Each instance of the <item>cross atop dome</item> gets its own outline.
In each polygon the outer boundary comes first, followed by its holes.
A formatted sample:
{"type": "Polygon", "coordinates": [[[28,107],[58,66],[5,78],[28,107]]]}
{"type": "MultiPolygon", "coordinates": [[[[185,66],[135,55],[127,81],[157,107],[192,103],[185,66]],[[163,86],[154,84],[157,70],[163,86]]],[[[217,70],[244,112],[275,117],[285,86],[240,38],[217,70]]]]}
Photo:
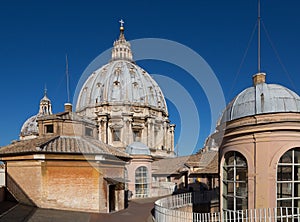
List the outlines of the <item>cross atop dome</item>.
{"type": "Polygon", "coordinates": [[[124,34],[124,23],[125,23],[122,18],[119,22],[120,24],[120,34],[119,39],[115,41],[113,46],[112,53],[112,61],[117,60],[126,60],[133,61],[133,59],[130,43],[126,41],[124,34]]]}
{"type": "MultiPolygon", "coordinates": [[[[121,31],[120,38],[123,33],[124,31],[124,23],[125,23],[122,18],[119,22],[120,24],[120,33],[121,31]]],[[[123,37],[124,37],[124,36],[123,35],[123,37]]]]}
{"type": "Polygon", "coordinates": [[[123,26],[125,22],[124,22],[122,18],[119,22],[120,23],[120,27],[124,27],[123,26]]]}

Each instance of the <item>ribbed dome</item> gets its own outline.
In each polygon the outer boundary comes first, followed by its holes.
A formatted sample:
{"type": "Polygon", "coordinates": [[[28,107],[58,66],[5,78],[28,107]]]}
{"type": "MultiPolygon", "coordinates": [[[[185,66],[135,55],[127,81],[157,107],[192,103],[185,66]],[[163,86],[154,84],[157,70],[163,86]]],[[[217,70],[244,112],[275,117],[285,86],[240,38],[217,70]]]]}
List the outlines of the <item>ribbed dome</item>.
{"type": "Polygon", "coordinates": [[[167,107],[161,90],[156,82],[151,77],[148,73],[138,66],[133,63],[123,60],[117,60],[109,63],[93,73],[86,81],[81,90],[77,103],[77,112],[87,107],[91,107],[105,103],[112,105],[115,104],[130,104],[142,106],[149,106],[164,111],[167,115],[167,107]]]}
{"type": "Polygon", "coordinates": [[[271,113],[288,112],[300,112],[300,97],[294,92],[290,90],[283,86],[275,84],[266,84],[264,80],[258,83],[253,86],[246,89],[236,96],[228,105],[222,117],[221,121],[222,123],[243,117],[256,115],[259,114],[271,113]]]}
{"type": "Polygon", "coordinates": [[[148,146],[140,142],[133,142],[133,143],[129,145],[126,147],[126,151],[125,152],[130,155],[150,155],[150,150],[148,146]]]}
{"type": "Polygon", "coordinates": [[[38,125],[36,119],[37,121],[37,115],[35,115],[31,117],[26,120],[21,129],[21,136],[23,137],[31,135],[38,135],[39,131],[38,130],[38,125]]]}
{"type": "Polygon", "coordinates": [[[121,31],[119,39],[114,42],[114,46],[112,50],[112,58],[110,62],[91,74],[82,87],[76,105],[76,111],[79,112],[86,108],[90,108],[104,104],[111,105],[121,105],[126,104],[138,106],[144,106],[159,110],[163,112],[167,115],[167,106],[161,89],[151,76],[144,70],[140,67],[136,65],[132,59],[132,53],[130,47],[130,43],[125,40],[124,33],[124,27],[121,27],[120,31],[121,31]]]}

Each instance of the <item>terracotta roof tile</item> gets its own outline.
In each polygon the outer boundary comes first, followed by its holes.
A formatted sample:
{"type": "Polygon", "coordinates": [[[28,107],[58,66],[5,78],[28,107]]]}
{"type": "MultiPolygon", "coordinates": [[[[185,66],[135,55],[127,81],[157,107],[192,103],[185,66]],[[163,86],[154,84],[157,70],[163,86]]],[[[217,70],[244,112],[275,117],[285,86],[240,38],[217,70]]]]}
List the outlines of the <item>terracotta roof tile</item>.
{"type": "Polygon", "coordinates": [[[168,175],[181,173],[179,172],[182,171],[188,170],[189,167],[196,167],[200,168],[200,169],[193,172],[194,173],[218,173],[218,152],[214,151],[210,151],[206,152],[202,152],[188,156],[179,157],[163,159],[153,162],[152,167],[154,176],[155,175],[168,175]]]}
{"type": "Polygon", "coordinates": [[[208,165],[202,168],[195,171],[194,172],[194,173],[199,174],[216,174],[218,173],[218,169],[219,161],[218,152],[215,152],[215,155],[214,155],[212,160],[211,161],[208,165]]]}
{"type": "Polygon", "coordinates": [[[154,161],[152,165],[153,173],[151,174],[162,175],[166,175],[177,174],[183,169],[186,167],[185,164],[189,157],[190,156],[182,156],[184,157],[179,157],[162,159],[157,161],[154,161]]]}
{"type": "Polygon", "coordinates": [[[11,144],[0,149],[0,155],[7,155],[27,153],[58,153],[81,154],[101,154],[112,155],[122,157],[128,157],[130,156],[123,151],[113,147],[98,140],[91,138],[71,136],[57,136],[53,137],[39,137],[34,139],[26,140],[22,140],[11,144]]]}

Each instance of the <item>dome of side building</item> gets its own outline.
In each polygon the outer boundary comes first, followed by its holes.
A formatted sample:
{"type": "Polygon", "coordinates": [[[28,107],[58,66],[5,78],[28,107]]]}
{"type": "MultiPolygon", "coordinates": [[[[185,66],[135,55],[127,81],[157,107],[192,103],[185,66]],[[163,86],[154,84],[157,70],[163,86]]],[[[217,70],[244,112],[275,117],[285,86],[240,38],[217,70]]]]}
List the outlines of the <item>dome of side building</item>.
{"type": "Polygon", "coordinates": [[[225,110],[221,119],[221,123],[237,119],[248,116],[254,116],[252,115],[271,113],[294,112],[300,112],[300,97],[296,93],[285,87],[277,84],[267,84],[265,81],[265,73],[259,73],[253,76],[253,86],[245,89],[234,98],[228,105],[225,110]]]}

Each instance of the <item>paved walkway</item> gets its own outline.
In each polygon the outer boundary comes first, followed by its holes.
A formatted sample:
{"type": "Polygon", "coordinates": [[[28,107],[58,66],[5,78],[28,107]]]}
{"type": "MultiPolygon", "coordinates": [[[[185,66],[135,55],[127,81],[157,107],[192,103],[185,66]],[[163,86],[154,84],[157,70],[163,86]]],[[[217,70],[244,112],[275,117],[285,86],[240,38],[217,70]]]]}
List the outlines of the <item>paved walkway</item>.
{"type": "Polygon", "coordinates": [[[56,210],[43,209],[17,204],[7,211],[2,214],[1,209],[7,209],[7,205],[11,207],[11,203],[3,202],[5,203],[0,203],[0,213],[1,211],[0,220],[2,222],[22,222],[26,221],[31,222],[97,222],[101,221],[106,222],[119,222],[117,221],[126,222],[152,222],[152,214],[154,206],[154,202],[160,198],[148,198],[146,199],[142,199],[130,201],[127,209],[113,213],[107,214],[88,213],[56,210]]]}

